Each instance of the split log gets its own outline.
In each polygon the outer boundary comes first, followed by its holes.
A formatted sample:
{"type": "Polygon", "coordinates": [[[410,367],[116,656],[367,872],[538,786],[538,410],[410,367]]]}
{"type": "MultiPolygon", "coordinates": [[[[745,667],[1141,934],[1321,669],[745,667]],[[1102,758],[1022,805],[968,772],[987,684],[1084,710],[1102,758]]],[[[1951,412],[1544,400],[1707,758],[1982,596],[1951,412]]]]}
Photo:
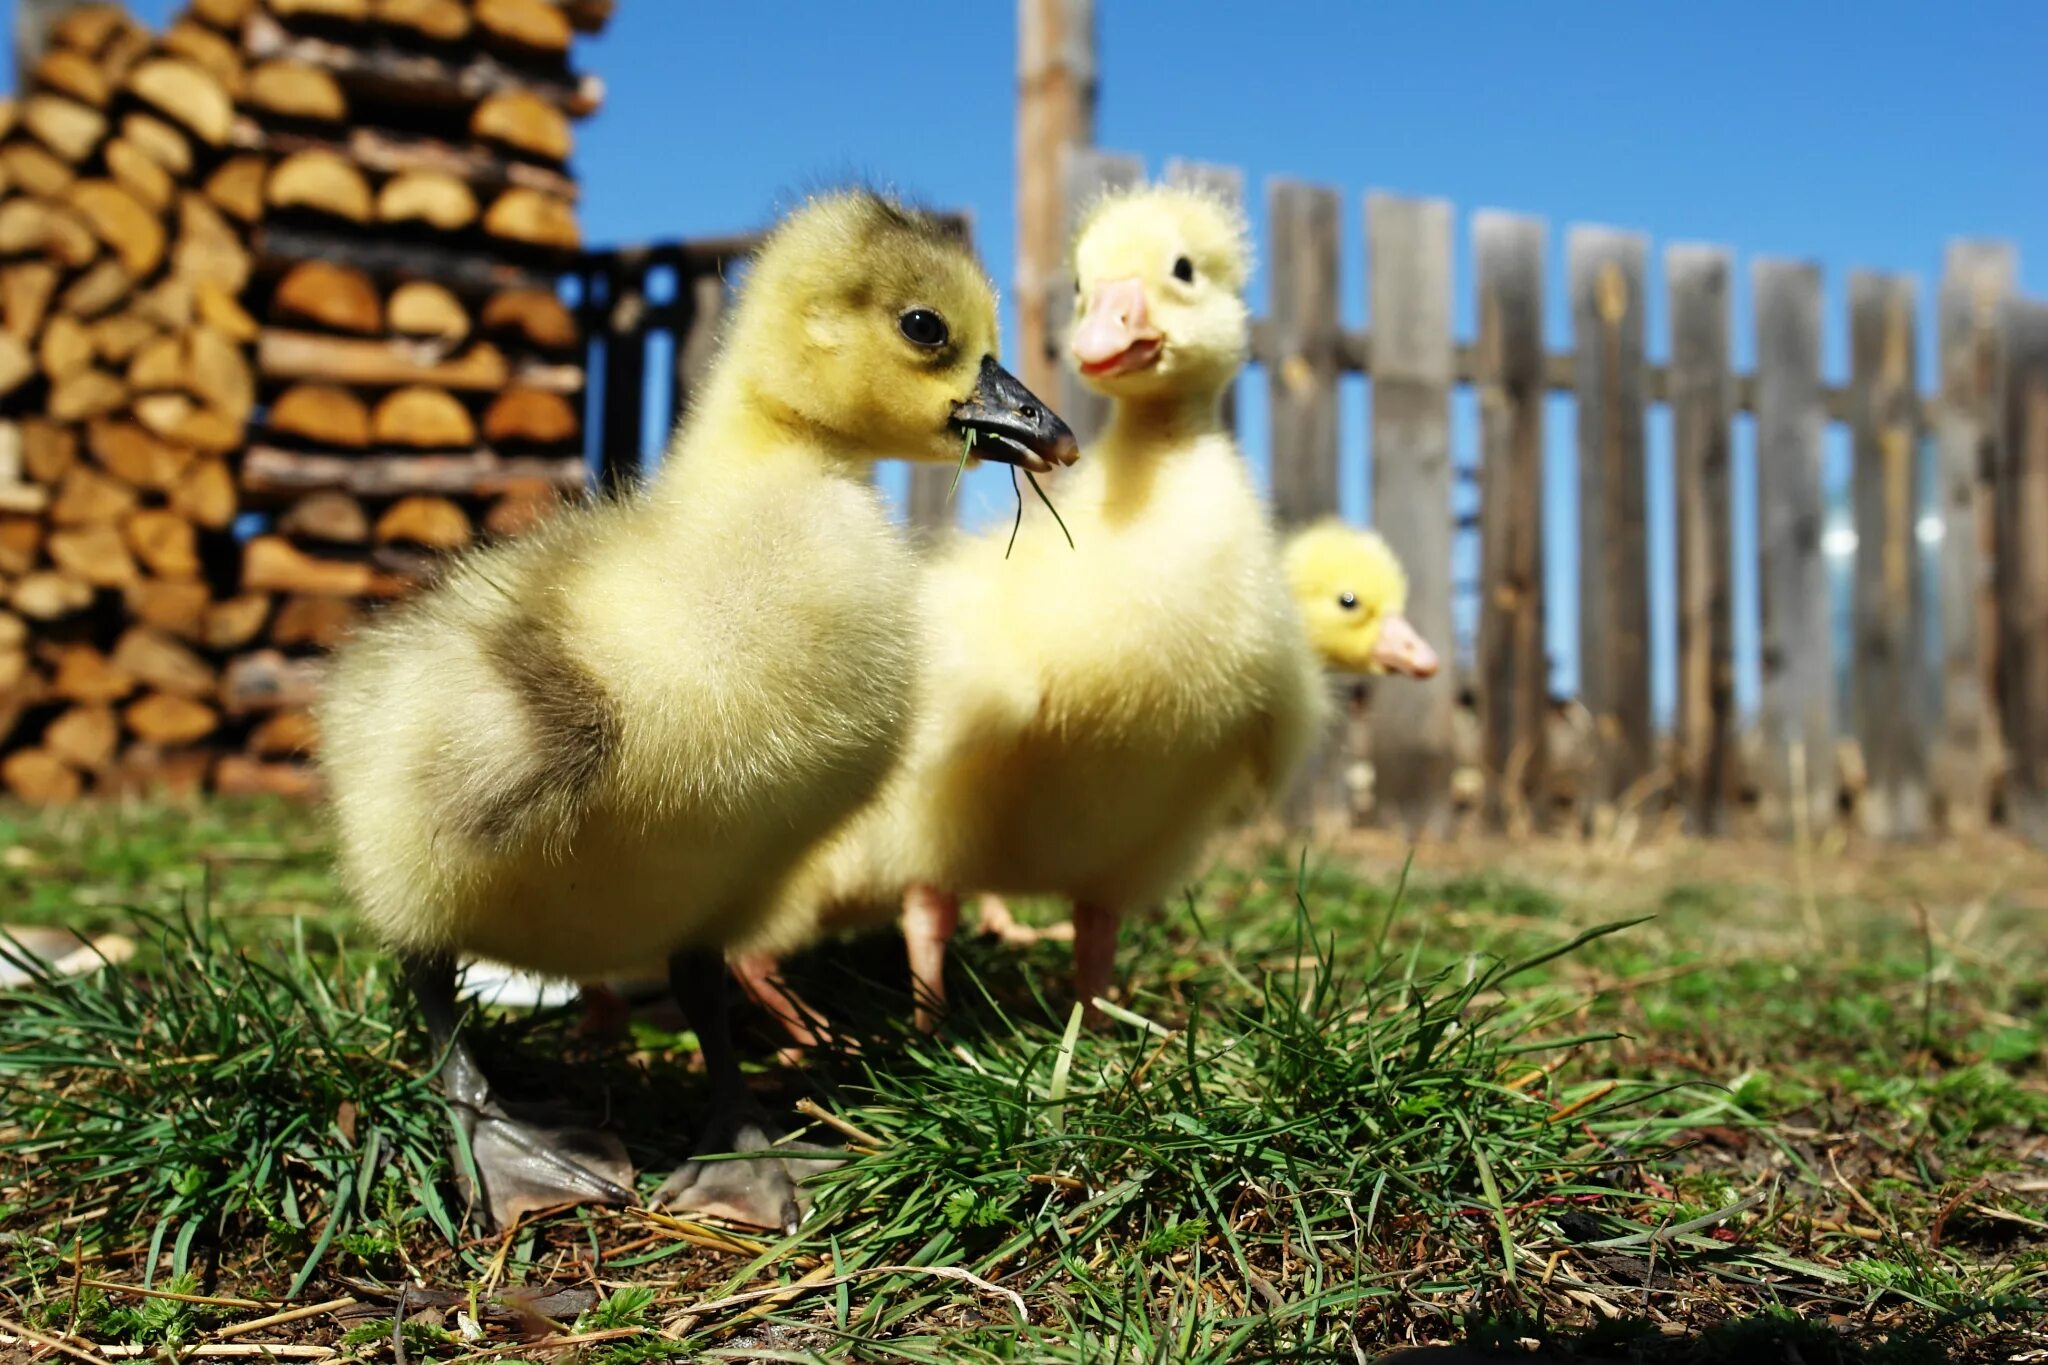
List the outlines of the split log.
{"type": "Polygon", "coordinates": [[[129,695],[135,688],[135,679],[93,646],[82,644],[57,646],[51,653],[54,666],[49,687],[53,695],[76,703],[107,706],[129,695]]]}
{"type": "Polygon", "coordinates": [[[207,198],[231,218],[245,224],[253,224],[262,217],[264,204],[264,189],[268,168],[266,158],[249,154],[232,157],[220,165],[207,179],[203,191],[207,198]]]}
{"type": "Polygon", "coordinates": [[[88,319],[100,317],[130,296],[134,281],[118,261],[110,257],[101,260],[66,286],[59,297],[57,306],[60,311],[88,319]]]}
{"type": "Polygon", "coordinates": [[[54,754],[41,747],[15,750],[0,762],[0,781],[19,799],[32,805],[62,805],[77,801],[82,793],[83,783],[79,773],[54,754]]]}
{"type": "Polygon", "coordinates": [[[360,48],[290,32],[273,17],[260,13],[252,15],[244,34],[244,49],[255,59],[285,57],[305,61],[331,71],[348,87],[373,91],[383,101],[419,106],[468,109],[485,96],[503,91],[526,89],[580,118],[596,111],[603,99],[602,82],[590,77],[570,81],[546,77],[480,53],[459,62],[386,48],[360,48]]]}
{"type": "Polygon", "coordinates": [[[345,338],[270,328],[258,339],[257,365],[264,377],[281,380],[302,379],[392,387],[422,382],[462,391],[497,390],[511,383],[563,393],[579,392],[583,386],[583,370],[575,364],[508,363],[504,353],[488,342],[478,342],[456,356],[443,358],[438,347],[418,342],[345,338]]]}
{"type": "Polygon", "coordinates": [[[121,715],[129,731],[146,741],[160,745],[182,745],[193,744],[213,733],[219,727],[219,717],[212,707],[192,697],[153,691],[127,706],[121,715]]]}
{"type": "Polygon", "coordinates": [[[75,458],[79,442],[75,429],[43,418],[29,418],[22,422],[22,459],[24,470],[31,479],[46,485],[56,485],[75,458]]]}
{"type": "Polygon", "coordinates": [[[129,399],[129,390],[117,377],[96,368],[87,368],[53,385],[47,403],[47,410],[52,417],[62,421],[77,422],[113,411],[129,399]]]}
{"type": "Polygon", "coordinates": [[[589,483],[588,467],[581,456],[553,458],[502,457],[485,449],[458,455],[317,455],[258,445],[244,453],[241,485],[254,496],[277,497],[323,490],[347,491],[368,498],[396,497],[412,493],[488,496],[536,482],[579,493],[589,483]]]}
{"type": "Polygon", "coordinates": [[[199,65],[181,58],[162,56],[141,62],[127,75],[126,89],[209,145],[218,147],[226,141],[233,121],[232,99],[222,83],[199,65]]]}
{"type": "Polygon", "coordinates": [[[24,343],[10,333],[0,333],[0,395],[10,393],[24,383],[34,372],[35,367],[24,343]]]}
{"type": "Polygon", "coordinates": [[[396,390],[379,402],[372,414],[372,439],[376,444],[417,449],[440,449],[473,446],[477,438],[476,426],[467,409],[444,389],[418,385],[396,390]]]}
{"type": "Polygon", "coordinates": [[[26,574],[35,567],[43,536],[43,524],[40,518],[32,516],[0,517],[0,572],[11,574],[26,574]]]}
{"type": "Polygon", "coordinates": [[[573,37],[569,19],[562,9],[543,0],[475,0],[475,21],[484,32],[518,49],[549,55],[559,55],[567,52],[573,37]]]}
{"type": "Polygon", "coordinates": [[[361,596],[369,590],[374,575],[369,565],[360,562],[317,558],[307,554],[279,535],[253,537],[244,547],[241,588],[246,592],[274,591],[349,596],[361,596]]]}
{"type": "MultiPolygon", "coordinates": [[[[31,670],[27,651],[19,644],[0,647],[0,720],[8,719],[3,712],[7,701],[20,693],[26,685],[40,680],[31,670]]],[[[9,618],[20,623],[20,617],[9,618]]]]}
{"type": "Polygon", "coordinates": [[[427,338],[453,343],[465,339],[470,331],[470,317],[454,293],[432,281],[416,280],[401,284],[391,293],[386,309],[390,330],[401,336],[427,338]]]}
{"type": "Polygon", "coordinates": [[[56,621],[83,611],[92,604],[95,595],[91,586],[70,575],[52,570],[41,570],[26,574],[15,583],[8,599],[14,611],[33,620],[56,621]]]}
{"type": "Polygon", "coordinates": [[[486,293],[497,289],[549,287],[552,281],[535,270],[491,257],[465,245],[443,245],[428,241],[383,239],[270,220],[262,225],[256,240],[265,269],[277,273],[305,259],[322,259],[351,266],[380,277],[431,278],[451,288],[470,293],[486,293]]]}
{"type": "Polygon", "coordinates": [[[349,116],[348,100],[339,83],[327,72],[306,63],[286,60],[273,60],[258,65],[249,74],[246,97],[249,104],[279,117],[326,122],[344,122],[349,116]]]}
{"type": "Polygon", "coordinates": [[[87,429],[87,447],[101,466],[127,483],[139,488],[169,490],[192,463],[193,451],[162,439],[134,422],[105,417],[92,420],[87,429]]]}
{"type": "Polygon", "coordinates": [[[308,150],[284,158],[273,167],[265,186],[266,203],[274,210],[302,209],[361,224],[370,222],[373,212],[373,197],[368,181],[354,165],[334,153],[308,150]]]}
{"type": "Polygon", "coordinates": [[[317,699],[320,681],[325,671],[325,660],[317,657],[289,659],[275,650],[262,650],[236,657],[225,668],[221,689],[222,704],[230,715],[246,715],[283,709],[311,709],[317,699]]]}
{"type": "Polygon", "coordinates": [[[189,641],[205,640],[207,614],[212,604],[211,591],[206,583],[195,580],[173,581],[150,579],[139,579],[124,590],[124,604],[129,614],[137,621],[189,641]]]}
{"type": "Polygon", "coordinates": [[[0,648],[14,650],[23,648],[27,641],[27,624],[21,617],[8,612],[0,612],[0,648]]]}
{"type": "Polygon", "coordinates": [[[479,139],[553,162],[567,162],[574,146],[570,122],[558,106],[523,90],[512,90],[490,96],[477,105],[470,118],[470,132],[479,139]]]}
{"type": "Polygon", "coordinates": [[[123,633],[111,656],[113,665],[131,675],[140,684],[168,694],[197,698],[209,698],[217,691],[218,679],[214,669],[189,647],[165,633],[146,626],[134,626],[123,633]]]}
{"type": "Polygon", "coordinates": [[[486,233],[501,240],[561,251],[580,250],[582,239],[573,206],[550,195],[521,187],[506,190],[494,201],[484,215],[483,226],[486,233]]]}
{"type": "Polygon", "coordinates": [[[574,440],[580,432],[580,423],[575,409],[560,394],[525,388],[508,388],[491,403],[483,419],[484,440],[494,447],[525,445],[558,445],[574,440]]]}
{"type": "Polygon", "coordinates": [[[0,740],[5,740],[13,734],[25,713],[32,707],[46,701],[40,677],[30,673],[16,687],[0,693],[0,740]]]}
{"type": "Polygon", "coordinates": [[[293,595],[280,606],[270,629],[271,640],[286,648],[303,647],[330,650],[339,645],[353,627],[358,617],[358,610],[354,602],[346,598],[329,596],[293,595]]]}
{"type": "Polygon", "coordinates": [[[145,345],[160,335],[156,326],[146,319],[132,312],[123,312],[102,318],[91,326],[90,335],[94,353],[111,366],[124,365],[145,345]]]}
{"type": "Polygon", "coordinates": [[[429,41],[444,43],[457,43],[469,33],[471,25],[470,11],[458,0],[372,0],[372,15],[379,22],[392,27],[405,29],[429,41]]]}
{"type": "Polygon", "coordinates": [[[369,335],[379,335],[384,329],[383,312],[378,294],[368,277],[360,271],[319,259],[310,259],[294,267],[277,285],[272,296],[272,316],[314,322],[334,330],[369,335]]]}
{"type": "Polygon", "coordinates": [[[304,17],[364,22],[370,17],[370,0],[268,0],[271,11],[286,18],[304,17]]]}
{"type": "Polygon", "coordinates": [[[59,485],[58,495],[50,511],[51,521],[60,526],[75,526],[114,522],[134,509],[137,499],[136,491],[127,484],[104,474],[83,463],[74,463],[66,471],[59,485]]]}
{"type": "Polygon", "coordinates": [[[549,351],[567,351],[578,345],[582,339],[573,312],[554,292],[540,289],[515,289],[494,294],[482,309],[481,324],[486,331],[520,338],[536,348],[549,351]]]}
{"type": "Polygon", "coordinates": [[[468,517],[458,505],[447,498],[427,496],[411,496],[394,503],[378,520],[375,531],[379,544],[403,543],[439,551],[450,551],[466,547],[474,536],[468,517]]]}
{"type": "Polygon", "coordinates": [[[200,281],[193,291],[196,317],[200,323],[217,331],[232,341],[246,345],[254,341],[260,332],[260,327],[229,291],[214,281],[200,281]]]}
{"type": "Polygon", "coordinates": [[[54,45],[70,48],[88,57],[98,56],[119,37],[136,30],[136,23],[119,3],[88,3],[74,6],[54,22],[48,30],[49,41],[54,45]]]}
{"type": "Polygon", "coordinates": [[[197,797],[203,790],[213,763],[213,755],[208,749],[166,748],[159,744],[138,742],[125,747],[114,768],[106,775],[106,789],[117,794],[186,800],[197,797]]]}
{"type": "Polygon", "coordinates": [[[179,237],[173,252],[173,269],[194,285],[204,282],[216,283],[232,294],[239,294],[247,284],[252,268],[250,254],[239,233],[202,194],[189,191],[181,196],[179,206],[179,237]]]}
{"type": "Polygon", "coordinates": [[[581,32],[592,33],[601,31],[610,20],[614,6],[614,0],[551,0],[561,6],[575,27],[581,32]]]}
{"type": "Polygon", "coordinates": [[[69,314],[59,314],[50,319],[38,343],[36,361],[54,386],[92,366],[95,350],[88,326],[69,314]]]}
{"type": "Polygon", "coordinates": [[[0,147],[0,168],[15,189],[41,198],[55,198],[75,181],[78,173],[71,164],[53,154],[36,141],[17,138],[0,147]]]}
{"type": "Polygon", "coordinates": [[[281,710],[265,719],[252,730],[248,740],[249,752],[259,757],[272,759],[310,756],[317,748],[317,726],[312,712],[305,710],[281,710]]]}
{"type": "Polygon", "coordinates": [[[137,393],[145,393],[181,389],[184,385],[186,373],[185,350],[180,337],[165,335],[146,343],[131,355],[125,374],[127,385],[137,393]]]}
{"type": "Polygon", "coordinates": [[[49,49],[36,64],[31,77],[32,85],[62,95],[97,109],[104,109],[109,101],[111,91],[105,74],[89,56],[76,50],[59,46],[49,49]]]}
{"type": "Polygon", "coordinates": [[[46,540],[46,549],[51,560],[59,570],[95,587],[119,588],[134,581],[138,575],[136,564],[119,530],[113,525],[98,524],[52,531],[46,540]]]}
{"type": "Polygon", "coordinates": [[[393,177],[379,190],[376,201],[376,214],[379,221],[387,223],[422,223],[441,231],[456,232],[467,227],[477,219],[478,204],[468,185],[459,179],[438,171],[408,171],[393,177]]]}
{"type": "Polygon", "coordinates": [[[98,240],[88,224],[71,209],[51,201],[17,197],[0,204],[0,255],[17,256],[42,253],[68,269],[79,269],[91,263],[99,251],[98,240]]]}
{"type": "Polygon", "coordinates": [[[224,459],[213,458],[196,461],[171,491],[170,506],[198,526],[211,530],[226,530],[233,521],[238,509],[238,496],[234,477],[224,459]]]}
{"type": "Polygon", "coordinates": [[[187,333],[185,340],[185,388],[211,410],[239,427],[246,424],[255,402],[255,377],[241,348],[228,338],[208,327],[200,326],[187,333]]]}
{"type": "Polygon", "coordinates": [[[150,275],[163,260],[167,237],[161,217],[112,180],[93,179],[77,182],[67,193],[67,200],[133,277],[142,278],[150,275]]]}
{"type": "Polygon", "coordinates": [[[111,708],[104,706],[73,706],[53,720],[44,733],[42,747],[62,762],[74,768],[89,771],[101,768],[113,759],[120,739],[120,724],[111,708]]]}
{"type": "Polygon", "coordinates": [[[358,500],[344,493],[329,491],[312,494],[295,502],[277,521],[277,530],[296,539],[306,539],[340,545],[362,545],[370,539],[369,518],[358,500]]]}
{"type": "Polygon", "coordinates": [[[246,436],[246,423],[229,415],[207,407],[193,405],[171,425],[167,433],[171,438],[192,446],[202,454],[226,456],[242,447],[246,436]]]}
{"type": "Polygon", "coordinates": [[[10,265],[0,270],[0,328],[25,344],[37,336],[60,278],[57,268],[45,262],[31,261],[10,265]]]}
{"type": "Polygon", "coordinates": [[[267,594],[242,594],[216,603],[207,611],[203,626],[203,639],[208,647],[222,651],[238,649],[248,644],[260,634],[270,615],[271,600],[267,594]]]}
{"type": "Polygon", "coordinates": [[[159,578],[176,579],[197,577],[201,569],[196,532],[191,522],[169,508],[143,508],[129,516],[126,526],[128,544],[136,556],[159,578]]]}
{"type": "Polygon", "coordinates": [[[55,155],[73,165],[83,162],[96,151],[108,131],[108,117],[91,106],[59,95],[35,93],[21,105],[21,125],[55,155]]]}
{"type": "Polygon", "coordinates": [[[123,115],[120,137],[136,147],[170,174],[181,179],[191,174],[193,167],[193,152],[185,134],[168,122],[153,115],[138,111],[123,115]]]}
{"type": "Polygon", "coordinates": [[[238,120],[232,139],[234,146],[278,156],[319,148],[347,157],[368,172],[388,175],[414,171],[435,171],[454,176],[479,191],[495,191],[519,184],[573,202],[580,197],[576,181],[562,170],[519,159],[481,143],[452,144],[429,136],[367,127],[355,127],[323,134],[265,126],[248,117],[238,120]]]}
{"type": "Polygon", "coordinates": [[[274,400],[268,409],[267,426],[274,432],[322,444],[359,449],[370,444],[370,412],[364,403],[348,390],[330,385],[298,383],[274,400]]]}
{"type": "Polygon", "coordinates": [[[227,754],[220,757],[213,769],[213,788],[216,793],[230,797],[268,797],[290,801],[311,801],[322,795],[323,785],[318,771],[311,766],[299,763],[261,762],[243,755],[227,754]]]}
{"type": "Polygon", "coordinates": [[[193,15],[205,22],[225,31],[237,32],[255,7],[257,0],[191,0],[190,9],[193,15]]]}
{"type": "Polygon", "coordinates": [[[135,419],[146,428],[157,435],[172,439],[190,418],[195,408],[193,401],[185,394],[176,392],[143,393],[134,398],[131,407],[135,419]]]}
{"type": "Polygon", "coordinates": [[[237,45],[213,29],[189,19],[180,19],[166,31],[159,44],[164,51],[187,60],[212,76],[231,100],[240,99],[246,88],[247,75],[237,45]]]}

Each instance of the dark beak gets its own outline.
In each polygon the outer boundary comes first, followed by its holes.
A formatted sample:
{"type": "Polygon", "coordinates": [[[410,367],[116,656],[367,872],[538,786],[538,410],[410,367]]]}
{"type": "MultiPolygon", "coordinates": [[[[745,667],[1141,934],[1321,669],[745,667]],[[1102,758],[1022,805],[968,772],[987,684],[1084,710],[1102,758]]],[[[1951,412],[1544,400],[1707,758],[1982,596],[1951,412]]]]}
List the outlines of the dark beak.
{"type": "Polygon", "coordinates": [[[984,356],[973,395],[952,410],[950,426],[975,435],[974,455],[979,458],[1017,465],[1033,472],[1046,472],[1056,465],[1071,465],[1079,456],[1078,442],[1065,422],[992,358],[984,356]]]}

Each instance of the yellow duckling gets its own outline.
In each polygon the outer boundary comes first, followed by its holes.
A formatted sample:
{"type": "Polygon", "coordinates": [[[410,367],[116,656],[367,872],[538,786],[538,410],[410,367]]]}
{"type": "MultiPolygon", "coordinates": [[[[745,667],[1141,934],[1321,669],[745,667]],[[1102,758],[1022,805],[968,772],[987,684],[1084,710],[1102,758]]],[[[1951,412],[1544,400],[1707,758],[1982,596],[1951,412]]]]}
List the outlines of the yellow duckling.
{"type": "Polygon", "coordinates": [[[840,928],[887,919],[901,900],[914,977],[922,1000],[940,999],[945,944],[956,926],[958,889],[1064,896],[1074,905],[1077,994],[1086,1002],[1109,988],[1117,924],[1126,910],[1172,893],[1225,815],[1286,786],[1320,728],[1327,705],[1320,673],[1292,604],[1267,510],[1219,413],[1220,394],[1246,358],[1248,252],[1241,217],[1218,201],[1182,189],[1148,188],[1106,200],[1081,228],[1074,254],[1082,307],[1072,351],[1088,382],[1116,400],[1113,417],[1082,471],[1062,482],[1061,504],[1074,547],[1039,513],[1004,562],[1009,529],[953,540],[925,572],[924,597],[934,632],[909,748],[878,799],[804,864],[754,943],[744,974],[759,978],[769,956],[840,928]]]}
{"type": "MultiPolygon", "coordinates": [[[[752,933],[778,880],[811,845],[875,792],[904,738],[923,640],[914,562],[868,475],[875,458],[956,459],[970,430],[980,455],[1043,467],[1075,455],[1068,429],[998,364],[995,296],[972,255],[933,220],[869,193],[820,197],[779,225],[757,256],[709,383],[646,494],[565,514],[532,537],[468,557],[435,588],[365,630],[336,658],[322,709],[323,758],[338,820],[341,868],[369,926],[398,953],[444,1064],[440,1079],[467,1132],[488,1213],[503,1225],[522,1210],[578,1201],[631,1201],[626,1173],[586,1142],[512,1118],[456,1033],[455,958],[471,953],[536,972],[587,979],[667,961],[674,990],[702,1040],[713,1095],[697,1153],[759,1150],[770,1143],[767,1121],[747,1095],[725,1031],[722,950],[752,933]]],[[[780,1227],[796,1219],[792,1173],[778,1160],[686,1164],[655,1196],[658,1202],[780,1227]]]]}

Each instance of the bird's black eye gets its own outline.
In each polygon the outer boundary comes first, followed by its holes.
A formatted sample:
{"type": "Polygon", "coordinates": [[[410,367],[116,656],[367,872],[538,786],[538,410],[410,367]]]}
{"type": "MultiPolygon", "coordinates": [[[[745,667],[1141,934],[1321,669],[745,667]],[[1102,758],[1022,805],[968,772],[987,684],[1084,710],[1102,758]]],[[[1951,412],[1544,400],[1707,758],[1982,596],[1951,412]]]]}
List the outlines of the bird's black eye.
{"type": "Polygon", "coordinates": [[[1358,600],[1354,592],[1348,591],[1340,592],[1337,600],[1341,608],[1347,611],[1355,610],[1358,605],[1358,600]]]}
{"type": "Polygon", "coordinates": [[[1172,268],[1172,274],[1178,280],[1184,283],[1192,283],[1194,279],[1194,264],[1188,256],[1180,256],[1175,261],[1172,268]]]}
{"type": "Polygon", "coordinates": [[[918,346],[934,348],[944,345],[948,341],[949,333],[943,318],[931,310],[919,308],[907,311],[899,318],[899,328],[905,338],[918,346]]]}

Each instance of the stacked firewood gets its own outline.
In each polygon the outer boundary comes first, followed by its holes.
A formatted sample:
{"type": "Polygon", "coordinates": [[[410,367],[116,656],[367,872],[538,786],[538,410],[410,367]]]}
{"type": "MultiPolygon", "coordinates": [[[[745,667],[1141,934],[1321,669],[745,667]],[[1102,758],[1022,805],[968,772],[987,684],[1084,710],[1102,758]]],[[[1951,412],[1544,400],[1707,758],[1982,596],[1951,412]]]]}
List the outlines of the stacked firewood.
{"type": "Polygon", "coordinates": [[[596,107],[596,83],[573,76],[566,57],[575,31],[601,25],[609,0],[197,0],[160,40],[149,37],[113,5],[86,5],[62,21],[0,148],[0,389],[16,419],[17,475],[0,458],[0,563],[10,610],[0,624],[0,782],[35,801],[154,784],[235,792],[305,792],[319,660],[367,610],[430,579],[440,554],[528,527],[584,482],[578,323],[553,286],[579,241],[569,157],[572,120],[596,107]]]}

